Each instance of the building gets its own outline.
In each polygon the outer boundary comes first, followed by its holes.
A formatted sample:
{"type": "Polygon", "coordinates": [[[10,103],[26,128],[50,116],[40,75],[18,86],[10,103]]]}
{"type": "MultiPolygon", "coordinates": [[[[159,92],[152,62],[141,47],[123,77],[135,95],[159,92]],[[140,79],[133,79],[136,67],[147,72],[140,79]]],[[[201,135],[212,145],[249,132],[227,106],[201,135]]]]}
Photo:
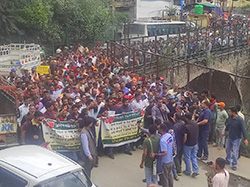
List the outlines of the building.
{"type": "MultiPolygon", "coordinates": [[[[137,0],[137,13],[136,18],[139,19],[143,18],[158,17],[164,17],[164,15],[163,13],[165,9],[166,11],[166,7],[171,7],[175,4],[173,0],[137,0]]],[[[180,1],[178,0],[178,4],[177,2],[176,5],[179,4],[180,1]]]]}
{"type": "Polygon", "coordinates": [[[115,11],[119,12],[130,13],[128,14],[132,17],[130,18],[136,18],[136,0],[113,0],[112,4],[111,7],[112,5],[112,10],[115,11]]]}

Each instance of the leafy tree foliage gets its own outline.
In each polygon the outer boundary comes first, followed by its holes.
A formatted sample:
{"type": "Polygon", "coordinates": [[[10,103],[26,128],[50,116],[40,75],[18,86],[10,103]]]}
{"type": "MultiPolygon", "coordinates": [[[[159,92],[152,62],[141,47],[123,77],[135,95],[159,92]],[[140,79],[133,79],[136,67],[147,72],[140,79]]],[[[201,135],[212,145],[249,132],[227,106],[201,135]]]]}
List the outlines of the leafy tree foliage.
{"type": "Polygon", "coordinates": [[[24,31],[27,36],[34,37],[39,37],[42,42],[61,42],[74,44],[79,42],[92,43],[98,41],[103,41],[111,38],[115,28],[118,24],[128,18],[128,14],[110,13],[110,6],[111,0],[14,0],[10,1],[4,0],[6,8],[2,9],[0,5],[0,25],[4,26],[2,33],[5,35],[16,32],[20,29],[24,31]]]}

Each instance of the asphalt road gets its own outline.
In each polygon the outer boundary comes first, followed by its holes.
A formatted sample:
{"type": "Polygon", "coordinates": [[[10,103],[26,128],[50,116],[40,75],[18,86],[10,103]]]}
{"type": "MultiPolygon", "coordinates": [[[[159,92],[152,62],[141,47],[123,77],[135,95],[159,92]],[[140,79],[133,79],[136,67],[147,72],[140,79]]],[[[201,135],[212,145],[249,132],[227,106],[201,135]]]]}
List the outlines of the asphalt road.
{"type": "MultiPolygon", "coordinates": [[[[141,181],[144,177],[144,170],[139,167],[141,159],[142,150],[138,150],[134,152],[132,156],[121,153],[115,154],[115,159],[113,160],[105,156],[99,158],[99,167],[92,170],[92,181],[100,187],[144,187],[147,185],[141,181]]],[[[189,177],[184,175],[180,177],[180,181],[174,181],[174,187],[207,187],[207,178],[206,173],[210,173],[212,172],[211,168],[202,162],[198,161],[200,171],[200,175],[195,178],[189,177]]],[[[250,187],[250,182],[240,177],[235,176],[230,173],[230,183],[229,187],[250,187]]],[[[184,168],[184,164],[183,162],[183,170],[184,168]]],[[[231,172],[229,169],[228,167],[228,171],[231,172]]]]}
{"type": "MultiPolygon", "coordinates": [[[[144,177],[144,170],[139,167],[141,159],[142,150],[138,150],[134,152],[132,156],[120,153],[115,154],[115,159],[113,160],[105,156],[100,158],[99,159],[99,167],[92,170],[92,181],[100,187],[144,187],[147,185],[141,181],[144,177]]],[[[192,187],[207,187],[207,178],[205,174],[207,172],[205,164],[200,163],[200,174],[198,177],[194,178],[186,176],[181,176],[179,181],[174,181],[174,186],[177,187],[191,186],[192,187]]]]}

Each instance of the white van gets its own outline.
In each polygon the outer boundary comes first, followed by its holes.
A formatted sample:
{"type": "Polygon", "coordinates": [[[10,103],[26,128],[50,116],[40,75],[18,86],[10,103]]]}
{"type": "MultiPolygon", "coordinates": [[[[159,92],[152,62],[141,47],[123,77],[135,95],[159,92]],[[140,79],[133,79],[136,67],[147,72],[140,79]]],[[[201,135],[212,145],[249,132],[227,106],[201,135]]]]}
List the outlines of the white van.
{"type": "Polygon", "coordinates": [[[23,146],[19,146],[5,149],[0,151],[0,187],[66,187],[95,187],[81,166],[66,157],[60,155],[55,152],[46,149],[38,146],[30,145],[23,146]]]}

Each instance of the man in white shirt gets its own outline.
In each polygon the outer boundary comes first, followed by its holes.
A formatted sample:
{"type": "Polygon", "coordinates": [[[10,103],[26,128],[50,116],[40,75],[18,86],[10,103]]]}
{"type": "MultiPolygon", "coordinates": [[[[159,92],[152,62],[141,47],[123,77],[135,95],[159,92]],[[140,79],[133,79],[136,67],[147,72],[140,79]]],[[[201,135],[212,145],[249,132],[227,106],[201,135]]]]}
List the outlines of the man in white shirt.
{"type": "Polygon", "coordinates": [[[129,73],[126,69],[124,73],[125,74],[121,77],[121,81],[122,81],[126,84],[132,81],[131,76],[130,78],[129,73]]]}
{"type": "Polygon", "coordinates": [[[229,181],[229,173],[226,169],[225,171],[225,166],[226,162],[225,159],[218,157],[220,158],[217,158],[215,163],[212,164],[213,170],[214,168],[215,175],[212,179],[212,187],[228,187],[229,181]]]}
{"type": "Polygon", "coordinates": [[[141,99],[141,93],[137,92],[135,94],[135,98],[130,105],[131,109],[134,111],[143,110],[145,108],[145,104],[141,99]]]}
{"type": "Polygon", "coordinates": [[[19,118],[17,120],[18,125],[20,126],[21,124],[21,122],[23,118],[27,113],[28,115],[29,110],[29,106],[31,102],[31,98],[28,96],[24,96],[24,103],[20,106],[19,106],[18,110],[19,108],[19,118]]]}

